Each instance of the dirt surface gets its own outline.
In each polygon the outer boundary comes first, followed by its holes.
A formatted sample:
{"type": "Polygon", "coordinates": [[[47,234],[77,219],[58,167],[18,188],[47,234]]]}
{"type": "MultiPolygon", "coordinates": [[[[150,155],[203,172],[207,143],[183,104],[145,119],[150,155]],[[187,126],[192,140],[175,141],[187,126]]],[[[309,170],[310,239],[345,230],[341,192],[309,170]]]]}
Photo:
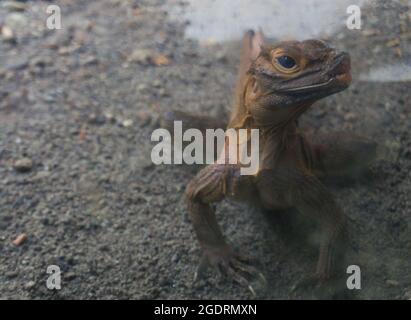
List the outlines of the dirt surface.
{"type": "MultiPolygon", "coordinates": [[[[200,45],[197,41],[184,39],[184,24],[168,20],[168,7],[161,1],[77,0],[54,1],[62,8],[63,30],[50,30],[45,27],[47,1],[27,1],[24,9],[0,6],[0,18],[3,34],[0,44],[0,298],[9,299],[248,299],[252,297],[248,290],[212,275],[192,285],[192,280],[200,253],[183,201],[184,187],[197,169],[185,166],[154,166],[150,161],[151,133],[157,126],[157,113],[173,108],[220,116],[226,113],[229,107],[238,59],[238,43],[200,45]],[[46,289],[48,265],[58,265],[62,271],[62,287],[60,291],[46,289]],[[16,246],[12,241],[24,233],[28,238],[16,246]]],[[[366,176],[330,186],[349,218],[350,244],[349,263],[361,265],[363,288],[356,293],[358,299],[411,299],[411,100],[410,79],[394,82],[359,81],[359,76],[373,69],[411,61],[411,18],[409,1],[375,1],[363,9],[363,30],[351,31],[343,27],[332,41],[339,48],[349,51],[352,56],[354,82],[348,90],[317,103],[302,119],[302,126],[311,130],[351,130],[372,137],[380,143],[379,157],[366,176]]],[[[258,268],[267,276],[268,288],[258,294],[261,299],[287,299],[290,286],[315,267],[315,254],[302,243],[297,245],[279,232],[258,211],[239,204],[223,202],[218,208],[218,217],[226,236],[234,246],[256,259],[258,268]]]]}

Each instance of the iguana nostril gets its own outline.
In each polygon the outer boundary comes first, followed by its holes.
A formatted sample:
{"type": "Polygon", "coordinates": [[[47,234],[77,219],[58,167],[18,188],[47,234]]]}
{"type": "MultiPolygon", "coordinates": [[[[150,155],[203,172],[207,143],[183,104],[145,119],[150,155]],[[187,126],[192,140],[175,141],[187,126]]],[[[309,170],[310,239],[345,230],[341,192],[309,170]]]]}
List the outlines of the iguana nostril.
{"type": "Polygon", "coordinates": [[[334,66],[332,70],[332,75],[337,75],[350,72],[351,67],[350,58],[349,54],[345,52],[341,52],[335,56],[333,64],[334,64],[334,66]]]}

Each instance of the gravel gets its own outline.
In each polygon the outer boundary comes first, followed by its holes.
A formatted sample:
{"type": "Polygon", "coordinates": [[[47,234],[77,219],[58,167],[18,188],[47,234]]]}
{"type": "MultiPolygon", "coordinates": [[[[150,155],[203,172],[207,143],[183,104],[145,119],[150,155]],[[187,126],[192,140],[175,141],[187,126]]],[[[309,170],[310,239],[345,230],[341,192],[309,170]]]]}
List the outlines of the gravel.
{"type": "MultiPolygon", "coordinates": [[[[246,289],[212,275],[195,284],[191,282],[199,260],[200,251],[187,215],[183,196],[186,185],[197,169],[185,166],[156,166],[151,163],[151,133],[156,127],[158,113],[172,108],[216,116],[227,114],[235,78],[239,43],[216,43],[205,46],[184,38],[184,23],[169,22],[163,1],[55,0],[63,9],[63,30],[45,29],[45,1],[26,1],[27,7],[17,12],[8,8],[0,8],[0,22],[17,13],[26,25],[15,23],[2,31],[4,39],[0,43],[0,299],[250,299],[252,294],[246,289]],[[62,274],[61,290],[55,291],[46,288],[49,265],[58,265],[62,274]],[[17,248],[12,242],[21,233],[27,234],[27,241],[17,248]]],[[[379,142],[382,152],[366,176],[329,186],[349,218],[350,244],[349,263],[361,266],[362,287],[354,297],[361,299],[410,299],[411,267],[411,122],[409,81],[387,82],[358,81],[360,75],[382,65],[411,61],[409,30],[402,28],[408,1],[376,2],[363,10],[365,30],[378,30],[377,34],[370,32],[341,30],[338,40],[332,39],[337,47],[349,51],[352,57],[354,82],[348,90],[319,102],[301,119],[302,127],[309,131],[351,130],[372,137],[379,142]],[[399,42],[386,44],[397,37],[399,42]]],[[[219,207],[217,215],[226,236],[233,245],[258,261],[256,265],[267,278],[269,287],[258,295],[264,299],[287,299],[290,286],[315,268],[315,250],[306,243],[311,236],[301,231],[296,236],[288,229],[283,232],[260,212],[236,203],[223,202],[219,207]]]]}

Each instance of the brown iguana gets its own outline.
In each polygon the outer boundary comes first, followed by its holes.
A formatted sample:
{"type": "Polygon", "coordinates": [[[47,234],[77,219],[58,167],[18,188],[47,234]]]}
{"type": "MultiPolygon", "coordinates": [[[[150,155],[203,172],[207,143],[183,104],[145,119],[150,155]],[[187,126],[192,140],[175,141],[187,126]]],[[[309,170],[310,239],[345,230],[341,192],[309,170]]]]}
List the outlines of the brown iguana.
{"type": "MultiPolygon", "coordinates": [[[[211,164],[200,171],[187,186],[186,193],[190,217],[203,252],[203,256],[198,271],[203,271],[206,266],[212,266],[221,273],[250,288],[248,278],[257,272],[243,256],[233,250],[227,243],[218,225],[212,204],[220,201],[227,197],[250,202],[259,202],[261,206],[272,211],[290,208],[294,208],[319,222],[322,234],[316,271],[309,279],[320,282],[329,279],[333,274],[339,257],[343,257],[346,240],[346,218],[332,195],[318,178],[325,175],[338,175],[363,169],[375,158],[376,142],[350,133],[333,133],[309,138],[299,131],[297,120],[315,101],[346,89],[351,81],[349,54],[338,52],[322,40],[288,41],[266,46],[261,32],[256,33],[249,31],[244,37],[233,111],[227,128],[257,128],[260,133],[259,139],[260,161],[258,173],[251,176],[240,175],[240,164],[211,164]]],[[[219,128],[223,125],[221,120],[198,117],[180,112],[170,112],[166,121],[182,120],[185,127],[194,127],[203,130],[210,128],[219,128]]]]}

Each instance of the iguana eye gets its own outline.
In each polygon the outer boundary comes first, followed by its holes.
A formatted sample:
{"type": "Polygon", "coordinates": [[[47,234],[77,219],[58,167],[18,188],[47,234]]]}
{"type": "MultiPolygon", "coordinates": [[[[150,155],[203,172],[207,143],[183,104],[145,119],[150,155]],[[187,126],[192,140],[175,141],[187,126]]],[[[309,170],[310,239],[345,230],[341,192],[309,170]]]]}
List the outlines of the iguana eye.
{"type": "Polygon", "coordinates": [[[295,73],[299,71],[300,67],[294,55],[290,54],[281,48],[277,48],[279,49],[274,49],[271,54],[272,63],[277,70],[281,73],[286,75],[290,75],[295,73]]]}
{"type": "Polygon", "coordinates": [[[294,59],[289,56],[285,55],[284,55],[277,58],[278,63],[284,68],[287,69],[293,69],[296,65],[296,63],[294,59]]]}

